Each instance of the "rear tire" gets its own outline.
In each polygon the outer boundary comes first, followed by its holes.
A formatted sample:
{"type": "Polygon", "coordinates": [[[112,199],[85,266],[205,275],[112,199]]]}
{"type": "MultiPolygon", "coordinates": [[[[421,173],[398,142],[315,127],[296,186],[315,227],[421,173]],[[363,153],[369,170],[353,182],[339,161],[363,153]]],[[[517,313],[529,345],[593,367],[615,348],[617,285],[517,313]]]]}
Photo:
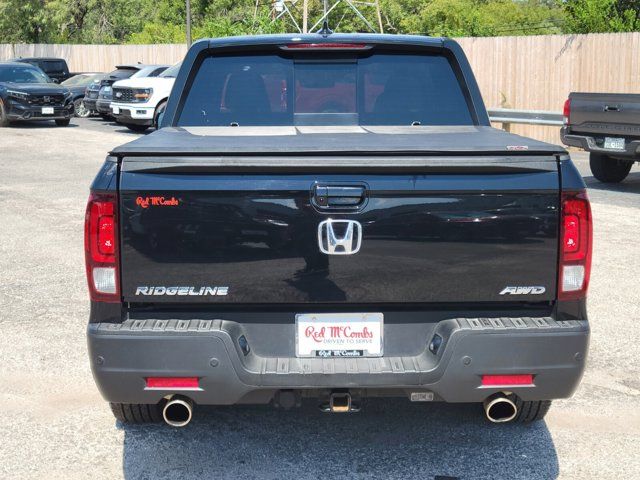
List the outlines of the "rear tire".
{"type": "Polygon", "coordinates": [[[115,418],[122,423],[132,424],[153,423],[157,423],[162,421],[162,412],[159,404],[137,404],[115,403],[110,403],[111,410],[115,418]]]}
{"type": "Polygon", "coordinates": [[[10,122],[7,117],[5,110],[4,104],[1,99],[0,102],[0,128],[4,127],[8,127],[10,124],[10,122]]]}
{"type": "Polygon", "coordinates": [[[518,412],[513,422],[522,423],[529,423],[542,420],[549,411],[552,402],[550,400],[532,401],[523,401],[516,397],[515,402],[518,412]]]}
{"type": "Polygon", "coordinates": [[[590,168],[595,178],[604,183],[618,183],[626,178],[632,166],[633,162],[632,160],[621,160],[612,158],[606,155],[595,153],[590,153],[590,168]]]}
{"type": "Polygon", "coordinates": [[[55,122],[57,126],[65,127],[69,125],[70,123],[70,119],[56,119],[55,122]]]}
{"type": "Polygon", "coordinates": [[[146,125],[128,124],[123,124],[130,130],[138,133],[142,133],[146,131],[146,130],[150,127],[146,125]]]}

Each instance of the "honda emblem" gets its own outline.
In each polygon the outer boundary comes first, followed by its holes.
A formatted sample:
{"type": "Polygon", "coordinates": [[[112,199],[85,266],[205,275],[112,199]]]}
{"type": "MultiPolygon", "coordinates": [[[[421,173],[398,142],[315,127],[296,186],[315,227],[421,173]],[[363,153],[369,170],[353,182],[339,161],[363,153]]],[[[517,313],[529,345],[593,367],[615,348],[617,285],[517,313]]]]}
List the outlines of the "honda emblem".
{"type": "Polygon", "coordinates": [[[318,227],[318,239],[319,247],[321,252],[329,255],[351,255],[357,253],[360,249],[362,241],[362,226],[359,222],[352,220],[337,220],[329,219],[320,223],[318,227]]]}

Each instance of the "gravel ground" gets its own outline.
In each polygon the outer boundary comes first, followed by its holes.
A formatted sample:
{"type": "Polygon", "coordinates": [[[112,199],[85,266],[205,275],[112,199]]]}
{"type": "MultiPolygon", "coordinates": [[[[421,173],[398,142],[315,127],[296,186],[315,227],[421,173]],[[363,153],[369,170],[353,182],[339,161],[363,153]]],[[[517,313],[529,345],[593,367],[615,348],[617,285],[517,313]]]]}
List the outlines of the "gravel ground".
{"type": "Polygon", "coordinates": [[[198,410],[196,418],[188,428],[177,430],[162,426],[131,427],[117,424],[93,383],[86,354],[85,331],[88,309],[83,258],[82,229],[87,190],[108,149],[137,137],[121,127],[94,119],[74,120],[68,129],[45,124],[0,129],[0,272],[0,357],[2,361],[0,380],[6,387],[0,394],[0,409],[3,413],[0,472],[2,478],[320,478],[432,478],[436,477],[533,479],[640,478],[640,305],[638,292],[640,266],[640,171],[636,166],[625,183],[613,187],[600,185],[590,176],[586,154],[573,155],[587,182],[595,219],[595,247],[589,310],[592,323],[592,340],[587,372],[574,398],[555,402],[547,420],[530,426],[487,424],[478,405],[420,405],[398,400],[378,400],[358,415],[323,415],[311,404],[287,413],[267,407],[231,407],[198,410]]]}

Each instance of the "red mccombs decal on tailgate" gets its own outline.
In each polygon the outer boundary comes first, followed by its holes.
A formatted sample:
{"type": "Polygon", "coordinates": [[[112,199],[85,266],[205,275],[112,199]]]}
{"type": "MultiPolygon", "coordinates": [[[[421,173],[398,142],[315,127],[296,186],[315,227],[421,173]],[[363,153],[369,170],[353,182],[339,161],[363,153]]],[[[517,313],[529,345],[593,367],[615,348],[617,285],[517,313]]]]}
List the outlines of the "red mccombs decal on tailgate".
{"type": "Polygon", "coordinates": [[[145,209],[151,206],[178,206],[181,202],[173,196],[169,198],[162,196],[149,196],[145,197],[139,196],[136,199],[136,204],[141,207],[145,209]]]}

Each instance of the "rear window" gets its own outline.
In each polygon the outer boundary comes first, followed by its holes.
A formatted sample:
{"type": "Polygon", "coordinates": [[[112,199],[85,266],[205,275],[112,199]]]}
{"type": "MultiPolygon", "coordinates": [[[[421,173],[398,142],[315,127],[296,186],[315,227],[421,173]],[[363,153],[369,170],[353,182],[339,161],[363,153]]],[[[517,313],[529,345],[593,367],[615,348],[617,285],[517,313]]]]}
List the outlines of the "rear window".
{"type": "Polygon", "coordinates": [[[120,68],[110,72],[107,76],[108,78],[115,79],[125,79],[130,77],[135,73],[139,70],[138,69],[132,68],[120,68]]]}
{"type": "Polygon", "coordinates": [[[66,69],[66,63],[61,60],[45,60],[39,62],[40,68],[46,73],[64,73],[66,69]]]}
{"type": "Polygon", "coordinates": [[[412,125],[471,125],[473,121],[463,90],[448,59],[440,55],[427,55],[375,54],[365,58],[309,60],[293,59],[275,55],[233,56],[208,57],[203,62],[197,72],[187,96],[178,122],[180,126],[273,125],[412,125]]]}

